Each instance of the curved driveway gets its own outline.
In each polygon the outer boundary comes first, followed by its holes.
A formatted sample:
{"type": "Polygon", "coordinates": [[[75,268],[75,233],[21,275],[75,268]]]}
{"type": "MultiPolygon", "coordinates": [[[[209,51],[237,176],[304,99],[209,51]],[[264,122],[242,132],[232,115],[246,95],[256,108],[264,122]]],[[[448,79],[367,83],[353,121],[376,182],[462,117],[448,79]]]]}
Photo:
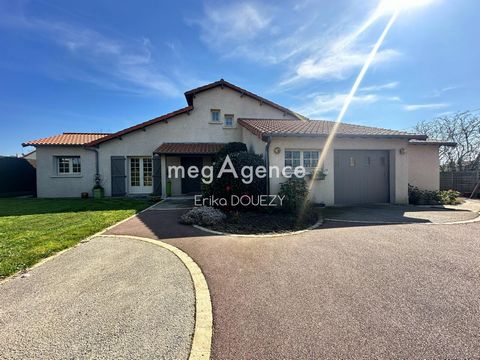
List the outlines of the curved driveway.
{"type": "Polygon", "coordinates": [[[178,258],[166,249],[140,241],[120,238],[95,238],[68,251],[31,270],[28,277],[11,279],[0,285],[0,358],[5,359],[124,359],[128,358],[149,359],[188,359],[194,325],[194,292],[189,272],[178,258]]]}
{"type": "Polygon", "coordinates": [[[253,238],[212,236],[175,223],[178,212],[146,212],[110,232],[161,238],[188,253],[202,268],[210,289],[214,313],[213,357],[217,359],[240,359],[383,358],[476,358],[480,356],[480,223],[456,225],[421,225],[348,226],[329,223],[323,228],[294,236],[269,238],[253,238]]]}

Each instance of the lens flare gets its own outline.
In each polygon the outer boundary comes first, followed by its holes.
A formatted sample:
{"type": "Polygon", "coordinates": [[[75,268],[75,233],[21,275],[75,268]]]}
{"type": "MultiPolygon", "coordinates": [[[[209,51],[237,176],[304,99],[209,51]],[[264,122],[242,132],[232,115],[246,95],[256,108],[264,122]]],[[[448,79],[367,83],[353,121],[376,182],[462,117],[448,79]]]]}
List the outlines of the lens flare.
{"type": "MultiPolygon", "coordinates": [[[[387,34],[394,23],[400,12],[400,9],[396,9],[393,13],[391,17],[379,38],[372,49],[360,71],[348,95],[345,100],[341,110],[326,140],[318,162],[315,168],[308,186],[309,188],[309,194],[312,194],[312,188],[316,178],[325,161],[326,157],[329,152],[339,127],[361,83],[367,71],[374,59],[387,34]]],[[[303,210],[307,207],[305,202],[303,210]]]]}
{"type": "Polygon", "coordinates": [[[391,14],[399,10],[405,10],[411,8],[425,6],[431,4],[435,0],[382,0],[377,8],[378,15],[384,15],[391,14]]]}

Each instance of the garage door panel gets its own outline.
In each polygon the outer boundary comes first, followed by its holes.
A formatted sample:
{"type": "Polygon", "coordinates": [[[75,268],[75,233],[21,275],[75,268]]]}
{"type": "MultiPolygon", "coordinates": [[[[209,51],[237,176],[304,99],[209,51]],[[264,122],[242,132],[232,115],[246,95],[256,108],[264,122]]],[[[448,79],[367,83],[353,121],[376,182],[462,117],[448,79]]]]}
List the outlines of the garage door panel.
{"type": "Polygon", "coordinates": [[[334,195],[336,204],[353,204],[376,203],[384,203],[389,201],[389,176],[388,151],[364,150],[335,150],[334,155],[334,195]]]}

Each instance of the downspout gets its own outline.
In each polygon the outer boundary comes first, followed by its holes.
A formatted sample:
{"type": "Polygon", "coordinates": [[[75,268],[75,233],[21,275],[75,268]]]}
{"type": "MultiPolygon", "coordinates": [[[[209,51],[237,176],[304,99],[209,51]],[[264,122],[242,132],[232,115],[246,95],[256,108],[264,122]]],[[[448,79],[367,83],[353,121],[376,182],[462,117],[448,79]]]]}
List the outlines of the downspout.
{"type": "Polygon", "coordinates": [[[267,169],[266,180],[267,180],[266,185],[266,190],[268,197],[270,194],[270,170],[269,172],[270,165],[269,167],[270,161],[269,156],[269,152],[271,141],[271,136],[269,136],[268,135],[267,140],[265,147],[265,163],[267,169]]]}
{"type": "Polygon", "coordinates": [[[99,166],[99,154],[97,149],[96,148],[84,147],[85,150],[93,151],[95,154],[95,167],[96,171],[95,176],[95,185],[100,185],[100,181],[99,166]]]}

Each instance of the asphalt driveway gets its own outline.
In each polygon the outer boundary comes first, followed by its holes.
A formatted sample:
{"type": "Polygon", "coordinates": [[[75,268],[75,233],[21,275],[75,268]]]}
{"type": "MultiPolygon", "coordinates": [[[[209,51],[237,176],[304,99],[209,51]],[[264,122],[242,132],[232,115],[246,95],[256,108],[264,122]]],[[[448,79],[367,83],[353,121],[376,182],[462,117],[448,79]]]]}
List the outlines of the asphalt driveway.
{"type": "Polygon", "coordinates": [[[146,235],[161,239],[178,247],[188,253],[202,268],[211,292],[214,315],[213,359],[253,359],[372,358],[480,358],[480,223],[456,225],[361,225],[327,222],[323,228],[294,236],[267,238],[256,238],[213,236],[185,227],[175,225],[173,217],[156,211],[145,213],[111,232],[130,232],[134,235],[146,235]]]}
{"type": "Polygon", "coordinates": [[[188,359],[194,325],[194,293],[190,273],[175,255],[160,247],[140,241],[122,238],[95,238],[68,251],[31,270],[28,277],[11,279],[0,285],[0,359],[122,359],[130,358],[153,359],[188,359]]]}

